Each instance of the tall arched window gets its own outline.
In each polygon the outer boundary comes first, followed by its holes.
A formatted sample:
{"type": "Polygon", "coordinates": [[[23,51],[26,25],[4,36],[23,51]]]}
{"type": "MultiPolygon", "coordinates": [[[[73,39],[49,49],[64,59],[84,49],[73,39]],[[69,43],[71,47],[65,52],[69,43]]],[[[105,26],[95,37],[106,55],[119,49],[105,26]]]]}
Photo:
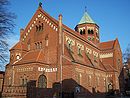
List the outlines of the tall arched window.
{"type": "Polygon", "coordinates": [[[39,48],[42,49],[42,42],[40,42],[40,44],[39,48]]]}
{"type": "Polygon", "coordinates": [[[78,55],[82,57],[82,49],[81,51],[82,46],[78,45],[77,47],[77,51],[78,55]]]}
{"type": "Polygon", "coordinates": [[[92,31],[88,30],[88,34],[91,34],[91,32],[92,31]]]}
{"type": "Polygon", "coordinates": [[[38,88],[47,88],[47,80],[46,76],[42,74],[42,75],[39,76],[38,81],[38,88]]]}
{"type": "Polygon", "coordinates": [[[67,46],[70,51],[72,51],[72,41],[68,40],[67,41],[67,46]]]}
{"type": "Polygon", "coordinates": [[[78,48],[78,52],[77,50],[78,54],[78,55],[82,55],[81,51],[81,47],[79,45],[78,48]]]}
{"type": "Polygon", "coordinates": [[[36,33],[38,30],[38,26],[36,24],[36,33]]]}
{"type": "Polygon", "coordinates": [[[91,34],[94,34],[94,32],[95,31],[91,30],[91,34]]]}
{"type": "Polygon", "coordinates": [[[81,36],[83,33],[83,31],[81,29],[80,32],[81,36]]]}

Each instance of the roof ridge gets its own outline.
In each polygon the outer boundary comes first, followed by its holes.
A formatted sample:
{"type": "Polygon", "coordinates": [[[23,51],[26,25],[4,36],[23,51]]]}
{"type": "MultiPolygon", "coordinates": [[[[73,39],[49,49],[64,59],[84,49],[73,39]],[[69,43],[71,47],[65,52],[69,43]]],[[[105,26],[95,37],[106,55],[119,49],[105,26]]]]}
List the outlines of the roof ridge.
{"type": "Polygon", "coordinates": [[[108,42],[106,43],[110,42],[114,42],[116,40],[110,40],[108,41],[100,42],[101,45],[101,43],[105,43],[108,42]]]}

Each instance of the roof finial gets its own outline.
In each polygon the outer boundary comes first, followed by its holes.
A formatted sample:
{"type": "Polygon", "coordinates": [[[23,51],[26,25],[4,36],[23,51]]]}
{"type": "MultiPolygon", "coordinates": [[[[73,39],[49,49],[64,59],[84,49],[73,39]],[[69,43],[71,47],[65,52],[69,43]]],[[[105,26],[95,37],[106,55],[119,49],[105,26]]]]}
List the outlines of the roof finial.
{"type": "Polygon", "coordinates": [[[39,7],[42,7],[42,2],[39,2],[39,7]]]}
{"type": "Polygon", "coordinates": [[[85,12],[87,12],[87,7],[85,5],[85,12]]]}

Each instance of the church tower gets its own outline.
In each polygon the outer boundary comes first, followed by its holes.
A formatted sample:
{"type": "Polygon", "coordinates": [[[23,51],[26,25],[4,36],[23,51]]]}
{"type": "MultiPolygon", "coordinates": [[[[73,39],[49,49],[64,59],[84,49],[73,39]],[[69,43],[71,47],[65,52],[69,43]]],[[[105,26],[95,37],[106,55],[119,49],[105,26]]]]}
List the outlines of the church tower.
{"type": "Polygon", "coordinates": [[[83,16],[78,24],[75,28],[75,32],[76,31],[86,38],[88,40],[95,44],[95,45],[99,43],[100,42],[99,33],[99,27],[92,19],[87,12],[86,10],[83,16]]]}

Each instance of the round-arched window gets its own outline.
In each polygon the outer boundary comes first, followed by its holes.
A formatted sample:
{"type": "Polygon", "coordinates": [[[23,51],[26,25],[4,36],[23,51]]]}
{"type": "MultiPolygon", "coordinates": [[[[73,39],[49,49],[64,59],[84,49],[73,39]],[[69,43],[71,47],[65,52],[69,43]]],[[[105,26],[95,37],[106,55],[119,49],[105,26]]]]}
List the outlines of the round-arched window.
{"type": "Polygon", "coordinates": [[[91,32],[88,28],[88,34],[91,34],[91,32]]]}
{"type": "Polygon", "coordinates": [[[91,34],[94,34],[94,32],[95,31],[91,30],[91,34]]]}
{"type": "Polygon", "coordinates": [[[17,55],[16,58],[18,61],[20,59],[20,55],[17,55]]]}
{"type": "Polygon", "coordinates": [[[47,88],[47,80],[46,76],[42,74],[42,75],[39,76],[38,81],[38,88],[47,88]]]}

